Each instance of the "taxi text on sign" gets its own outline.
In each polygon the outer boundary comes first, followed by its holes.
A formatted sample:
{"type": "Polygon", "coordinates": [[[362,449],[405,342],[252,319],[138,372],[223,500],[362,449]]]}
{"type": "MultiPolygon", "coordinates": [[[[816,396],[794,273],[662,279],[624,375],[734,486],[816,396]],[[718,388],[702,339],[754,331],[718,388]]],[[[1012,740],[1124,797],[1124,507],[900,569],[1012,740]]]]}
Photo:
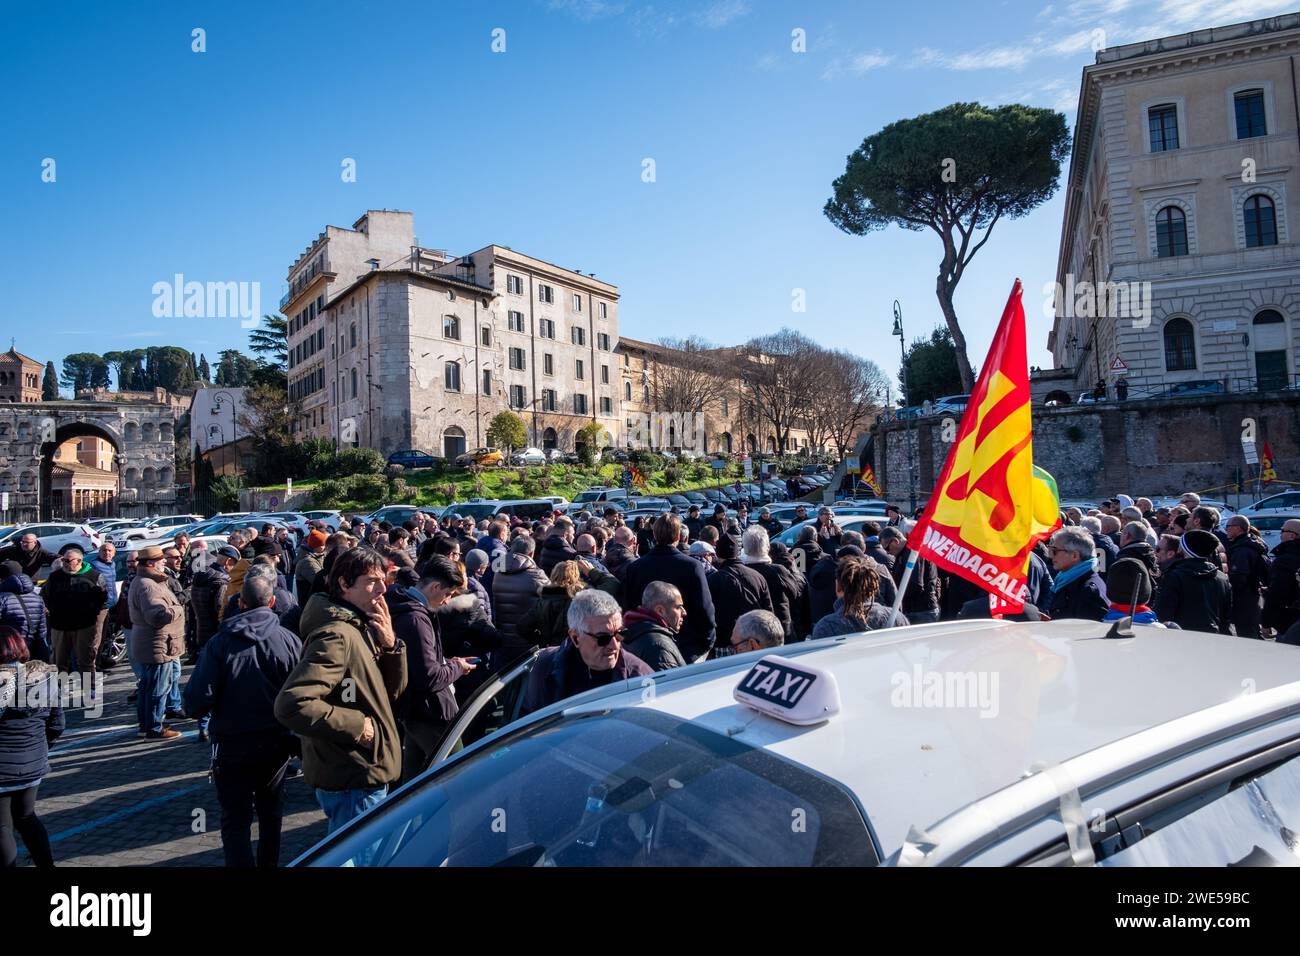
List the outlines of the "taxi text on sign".
{"type": "Polygon", "coordinates": [[[994,595],[1001,607],[1017,611],[1023,607],[1029,553],[1034,543],[1050,534],[1059,525],[1058,500],[1054,480],[1033,464],[1029,378],[1021,282],[1016,280],[937,486],[923,515],[910,533],[908,545],[917,555],[967,579],[994,595]]]}

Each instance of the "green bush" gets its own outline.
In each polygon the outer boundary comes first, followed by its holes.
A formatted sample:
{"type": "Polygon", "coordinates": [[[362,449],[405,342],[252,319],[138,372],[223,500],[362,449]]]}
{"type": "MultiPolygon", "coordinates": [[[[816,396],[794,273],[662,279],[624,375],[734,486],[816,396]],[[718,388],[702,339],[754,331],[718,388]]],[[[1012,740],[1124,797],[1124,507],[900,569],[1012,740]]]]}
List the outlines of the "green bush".
{"type": "Polygon", "coordinates": [[[319,480],[312,493],[312,501],[315,508],[332,509],[337,508],[344,500],[347,492],[344,483],[337,479],[328,478],[319,480]]]}
{"type": "Polygon", "coordinates": [[[235,510],[239,504],[239,491],[242,486],[241,479],[237,476],[228,475],[215,479],[210,486],[210,492],[222,511],[235,510]]]}
{"type": "Polygon", "coordinates": [[[345,477],[357,475],[381,475],[385,467],[385,459],[377,450],[369,448],[347,448],[338,454],[335,463],[335,472],[334,477],[345,477]]]}
{"type": "Polygon", "coordinates": [[[386,494],[389,487],[388,480],[379,474],[353,474],[343,481],[347,497],[358,502],[373,502],[382,499],[386,494]]]}
{"type": "Polygon", "coordinates": [[[629,462],[648,478],[651,473],[661,471],[665,468],[666,459],[656,453],[645,449],[636,449],[629,454],[629,462]]]}
{"type": "Polygon", "coordinates": [[[665,469],[663,475],[663,482],[667,487],[675,489],[683,483],[685,475],[681,466],[673,465],[665,469]]]}

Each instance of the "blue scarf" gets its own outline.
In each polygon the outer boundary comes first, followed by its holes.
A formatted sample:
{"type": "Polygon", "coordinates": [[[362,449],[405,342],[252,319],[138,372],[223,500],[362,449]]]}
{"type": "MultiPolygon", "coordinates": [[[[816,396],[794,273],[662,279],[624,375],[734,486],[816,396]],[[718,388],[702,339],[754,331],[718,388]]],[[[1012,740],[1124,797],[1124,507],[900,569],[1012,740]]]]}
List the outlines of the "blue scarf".
{"type": "Polygon", "coordinates": [[[1070,569],[1057,574],[1050,587],[1051,593],[1056,593],[1075,580],[1079,578],[1091,575],[1096,570],[1097,560],[1095,556],[1094,557],[1081,561],[1070,569]]]}

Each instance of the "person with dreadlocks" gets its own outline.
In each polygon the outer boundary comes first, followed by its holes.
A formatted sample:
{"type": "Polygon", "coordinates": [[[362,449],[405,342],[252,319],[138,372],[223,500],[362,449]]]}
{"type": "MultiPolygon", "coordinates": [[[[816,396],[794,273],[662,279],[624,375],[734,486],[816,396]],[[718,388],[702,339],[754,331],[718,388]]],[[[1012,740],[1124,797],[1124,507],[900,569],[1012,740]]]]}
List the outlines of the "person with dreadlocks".
{"type": "MultiPolygon", "coordinates": [[[[850,555],[840,559],[837,566],[835,588],[837,599],[832,612],[819,620],[813,630],[812,639],[836,636],[889,627],[892,609],[875,602],[880,582],[876,572],[866,558],[850,555]]],[[[907,619],[900,613],[893,626],[900,627],[907,626],[907,619]]]]}

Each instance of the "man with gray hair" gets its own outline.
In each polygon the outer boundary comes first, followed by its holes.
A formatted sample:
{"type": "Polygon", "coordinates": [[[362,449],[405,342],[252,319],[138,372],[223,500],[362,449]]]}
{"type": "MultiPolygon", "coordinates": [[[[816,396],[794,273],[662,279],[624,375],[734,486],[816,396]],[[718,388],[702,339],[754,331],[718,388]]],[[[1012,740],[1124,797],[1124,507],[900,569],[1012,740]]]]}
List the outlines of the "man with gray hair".
{"type": "Polygon", "coordinates": [[[741,615],[737,620],[730,639],[730,646],[733,653],[737,654],[783,646],[784,636],[782,624],[772,612],[761,610],[754,610],[741,615]]]}
{"type": "Polygon", "coordinates": [[[1051,586],[1051,603],[1047,614],[1053,620],[1070,618],[1101,621],[1110,608],[1104,584],[1097,573],[1097,560],[1093,534],[1084,528],[1067,527],[1059,530],[1051,536],[1049,550],[1056,573],[1051,586]]]}
{"type": "Polygon", "coordinates": [[[553,703],[593,689],[640,676],[649,676],[654,673],[648,664],[621,648],[625,631],[618,602],[607,593],[596,589],[587,589],[574,596],[567,612],[568,638],[559,646],[542,650],[529,676],[521,714],[527,714],[553,703]]]}
{"type": "Polygon", "coordinates": [[[1104,515],[1099,517],[1087,516],[1081,519],[1079,527],[1090,535],[1093,542],[1095,555],[1097,559],[1096,572],[1104,579],[1107,568],[1118,559],[1118,545],[1105,531],[1108,522],[1117,520],[1104,515]]]}
{"type": "Polygon", "coordinates": [[[300,639],[280,624],[275,608],[276,577],[273,568],[256,566],[245,577],[238,597],[240,613],[228,616],[214,635],[204,643],[183,695],[186,713],[199,719],[213,740],[212,776],[221,810],[221,831],[225,864],[230,867],[278,866],[286,773],[295,745],[294,737],[274,716],[274,700],[298,662],[303,648],[300,639]],[[255,814],[260,828],[256,860],[251,846],[251,827],[255,814]]]}

